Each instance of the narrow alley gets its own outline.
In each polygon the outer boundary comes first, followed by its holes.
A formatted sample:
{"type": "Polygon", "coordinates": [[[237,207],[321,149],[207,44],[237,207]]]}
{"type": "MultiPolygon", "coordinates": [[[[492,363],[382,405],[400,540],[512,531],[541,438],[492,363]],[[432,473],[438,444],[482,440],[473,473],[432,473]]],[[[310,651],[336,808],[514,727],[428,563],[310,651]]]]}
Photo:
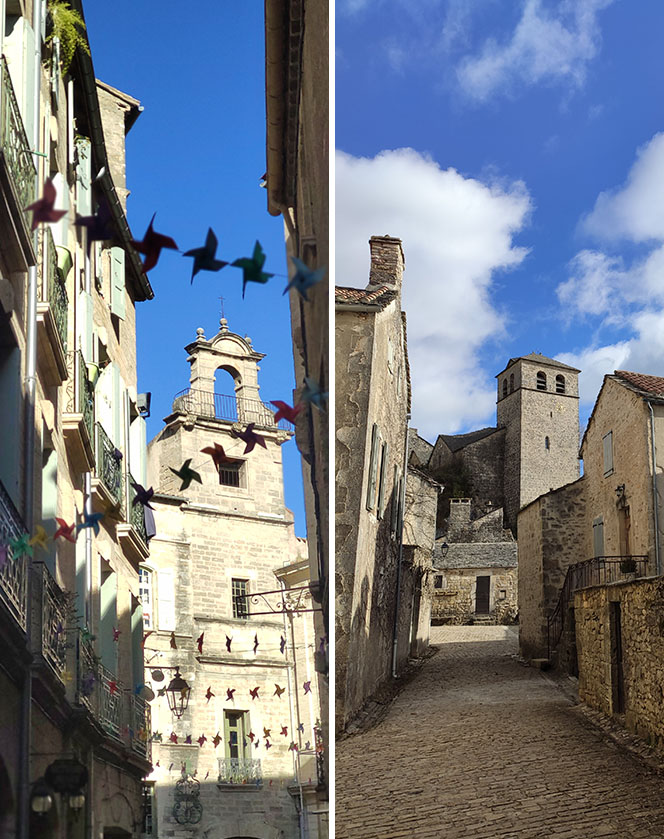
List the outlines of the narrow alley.
{"type": "Polygon", "coordinates": [[[338,742],[336,754],[336,839],[536,839],[591,839],[608,836],[623,839],[656,839],[664,836],[664,779],[638,759],[602,736],[554,683],[537,670],[517,662],[517,629],[499,626],[432,627],[431,642],[440,648],[396,698],[384,719],[377,726],[338,742]]]}

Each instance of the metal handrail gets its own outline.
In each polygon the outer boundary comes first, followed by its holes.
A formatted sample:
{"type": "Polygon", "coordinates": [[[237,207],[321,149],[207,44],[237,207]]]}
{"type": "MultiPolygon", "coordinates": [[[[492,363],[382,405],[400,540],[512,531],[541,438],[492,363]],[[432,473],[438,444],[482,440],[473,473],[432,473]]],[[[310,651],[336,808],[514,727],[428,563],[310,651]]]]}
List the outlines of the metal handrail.
{"type": "Polygon", "coordinates": [[[67,642],[66,632],[67,610],[67,601],[64,593],[56,582],[46,564],[42,562],[33,563],[36,573],[41,573],[41,600],[42,642],[41,653],[44,659],[50,666],[60,679],[66,668],[67,642]]]}
{"type": "Polygon", "coordinates": [[[565,578],[557,603],[552,613],[547,619],[547,635],[548,659],[558,644],[563,631],[564,619],[569,603],[574,592],[580,589],[596,585],[601,585],[625,579],[626,572],[621,571],[620,564],[627,560],[634,560],[637,576],[643,576],[647,573],[648,559],[647,555],[626,555],[624,556],[606,556],[594,557],[586,561],[568,566],[565,578]]]}
{"type": "Polygon", "coordinates": [[[79,350],[68,352],[66,356],[69,381],[66,388],[67,400],[64,412],[74,414],[79,413],[83,415],[83,420],[89,436],[90,444],[94,445],[94,389],[88,380],[87,367],[82,352],[79,350]]]}
{"type": "Polygon", "coordinates": [[[105,431],[101,423],[97,422],[95,427],[96,433],[96,474],[101,480],[116,504],[120,505],[123,497],[123,483],[122,456],[105,431]]]}
{"type": "Polygon", "coordinates": [[[68,295],[58,267],[57,254],[51,230],[47,226],[42,233],[42,263],[46,276],[46,282],[39,285],[40,298],[49,303],[63,350],[67,351],[68,295]]]}
{"type": "Polygon", "coordinates": [[[232,758],[218,758],[219,768],[218,782],[222,784],[232,784],[236,785],[249,784],[261,785],[262,781],[262,776],[261,763],[260,759],[232,758]]]}
{"type": "Polygon", "coordinates": [[[175,395],[172,407],[173,412],[180,411],[193,414],[205,418],[211,418],[225,421],[245,423],[254,423],[257,427],[274,428],[291,431],[295,428],[291,423],[283,419],[275,424],[274,413],[269,407],[259,400],[253,400],[231,395],[226,395],[190,388],[186,388],[175,395]]]}
{"type": "Polygon", "coordinates": [[[133,504],[137,493],[133,486],[136,482],[131,473],[128,473],[129,494],[128,499],[127,519],[134,528],[145,544],[148,544],[147,532],[145,522],[145,511],[142,503],[133,504]]]}

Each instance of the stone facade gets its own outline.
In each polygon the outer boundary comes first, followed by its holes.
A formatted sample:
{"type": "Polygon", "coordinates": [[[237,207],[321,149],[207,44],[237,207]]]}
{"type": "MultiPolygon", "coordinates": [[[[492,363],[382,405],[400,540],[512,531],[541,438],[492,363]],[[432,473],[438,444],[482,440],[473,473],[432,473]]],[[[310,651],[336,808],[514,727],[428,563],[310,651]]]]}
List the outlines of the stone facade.
{"type": "Polygon", "coordinates": [[[445,536],[437,538],[433,556],[434,569],[432,619],[437,623],[463,624],[477,621],[499,623],[510,623],[515,621],[517,614],[517,546],[511,531],[503,528],[503,510],[499,508],[478,518],[472,519],[472,500],[468,498],[451,499],[449,516],[446,521],[445,536]],[[478,598],[478,586],[485,594],[478,598]]]}
{"type": "Polygon", "coordinates": [[[645,739],[652,745],[664,746],[664,718],[662,714],[662,696],[664,692],[664,673],[661,664],[664,653],[664,580],[660,577],[588,588],[577,592],[574,598],[574,607],[579,675],[579,698],[593,707],[609,715],[618,715],[628,729],[645,739]]]}
{"type": "MultiPolygon", "coordinates": [[[[283,216],[288,257],[298,257],[313,269],[329,265],[329,5],[327,0],[305,0],[298,4],[265,0],[266,37],[267,185],[268,212],[283,216]]],[[[329,412],[311,408],[296,419],[295,439],[302,456],[302,464],[311,580],[317,601],[323,610],[315,615],[318,656],[316,660],[322,706],[328,708],[328,663],[330,583],[329,458],[329,412]]],[[[290,292],[291,322],[297,390],[294,394],[294,404],[299,400],[305,377],[314,379],[325,391],[329,385],[329,280],[327,275],[307,292],[307,301],[295,289],[290,292]]],[[[323,740],[329,742],[326,710],[323,714],[323,740]]],[[[324,811],[326,795],[322,792],[318,810],[324,811]]]]}
{"type": "MultiPolygon", "coordinates": [[[[401,548],[401,501],[406,475],[407,419],[410,408],[410,396],[405,321],[399,302],[404,261],[400,240],[387,237],[371,237],[371,273],[367,289],[336,288],[336,448],[335,455],[336,611],[336,719],[340,729],[393,673],[395,628],[407,629],[407,642],[400,638],[397,644],[402,658],[410,645],[412,619],[402,614],[400,556],[415,570],[423,567],[430,535],[422,547],[424,555],[401,548]]],[[[421,569],[415,575],[425,581],[421,569]]],[[[423,519],[430,521],[430,510],[423,519]]]]}
{"type": "Polygon", "coordinates": [[[140,690],[142,667],[138,565],[149,555],[142,508],[132,508],[130,478],[144,480],[145,430],[137,404],[135,306],[154,296],[132,243],[123,208],[126,133],[138,113],[137,101],[115,90],[124,110],[108,109],[103,102],[108,86],[95,84],[91,58],[78,50],[70,74],[63,78],[52,48],[41,39],[42,25],[22,3],[2,10],[2,112],[10,127],[0,159],[0,373],[0,544],[8,560],[0,570],[0,666],[3,700],[0,710],[0,771],[4,797],[0,834],[10,837],[55,839],[135,835],[142,818],[142,777],[150,770],[149,711],[140,690]],[[88,771],[83,812],[75,815],[64,795],[54,793],[51,811],[38,822],[28,814],[33,785],[57,758],[72,757],[88,771]],[[24,208],[41,195],[49,175],[57,188],[56,207],[67,211],[63,219],[32,231],[24,208]],[[111,209],[112,243],[88,242],[86,228],[74,224],[77,215],[91,216],[103,201],[111,209]],[[17,557],[16,538],[37,536],[41,525],[47,538],[33,545],[33,556],[17,557]],[[76,528],[73,541],[55,537],[58,517],[76,528]],[[35,126],[32,73],[40,74],[39,118],[35,126]],[[83,518],[95,512],[104,516],[93,529],[83,518]],[[105,146],[105,135],[113,136],[113,145],[105,146]],[[103,167],[109,175],[93,179],[103,167]]]}
{"type": "Polygon", "coordinates": [[[195,342],[187,346],[191,389],[176,398],[163,430],[149,443],[148,480],[154,488],[156,536],[152,539],[150,562],[144,566],[143,599],[151,604],[147,624],[146,656],[152,665],[146,669],[145,680],[158,695],[152,702],[153,728],[160,736],[153,746],[154,771],[148,781],[154,785],[153,809],[160,837],[229,837],[248,831],[259,839],[299,837],[300,791],[304,800],[302,829],[314,838],[323,835],[314,803],[318,786],[317,743],[321,714],[314,662],[317,646],[311,611],[280,611],[282,583],[288,603],[309,610],[317,606],[311,599],[306,541],[295,538],[292,515],[284,503],[281,447],[292,435],[292,429],[276,427],[273,412],[259,401],[258,363],[264,356],[254,350],[250,339],[231,332],[223,318],[218,334],[208,341],[200,328],[195,342]],[[185,778],[199,781],[201,817],[195,824],[177,822],[177,782],[185,778]],[[177,719],[157,691],[171,680],[176,665],[191,688],[188,709],[177,719]],[[245,443],[234,435],[251,421],[266,443],[245,454],[245,443]],[[231,374],[236,393],[225,399],[214,395],[215,373],[219,368],[231,374]],[[202,480],[182,489],[180,479],[171,472],[188,459],[202,480]],[[233,461],[216,468],[211,457],[200,450],[218,444],[233,461]],[[154,680],[157,666],[166,674],[163,683],[154,680]],[[249,692],[259,687],[256,700],[249,692]],[[236,691],[228,701],[226,690],[236,691]],[[202,651],[196,644],[203,635],[202,651]]]}

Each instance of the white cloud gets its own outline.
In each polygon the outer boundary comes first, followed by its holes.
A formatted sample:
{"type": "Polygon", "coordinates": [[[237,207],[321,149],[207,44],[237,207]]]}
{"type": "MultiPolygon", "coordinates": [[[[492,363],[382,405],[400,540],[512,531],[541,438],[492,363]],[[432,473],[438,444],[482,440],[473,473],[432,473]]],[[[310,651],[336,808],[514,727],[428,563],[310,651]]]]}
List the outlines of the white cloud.
{"type": "Polygon", "coordinates": [[[503,333],[505,318],[492,304],[490,293],[495,272],[521,264],[528,251],[513,244],[513,237],[525,226],[532,204],[524,183],[485,183],[462,175],[453,169],[442,170],[436,161],[409,148],[382,152],[373,158],[356,158],[338,151],[336,162],[336,283],[364,288],[368,281],[369,263],[368,239],[373,235],[392,235],[402,239],[406,261],[402,300],[408,321],[409,349],[413,383],[413,422],[424,436],[449,433],[479,422],[492,422],[495,408],[495,383],[481,368],[478,358],[480,346],[503,333]]]}
{"type": "Polygon", "coordinates": [[[647,143],[636,151],[636,159],[623,186],[616,190],[603,192],[598,197],[593,210],[582,222],[582,230],[601,239],[625,238],[637,242],[646,242],[650,240],[664,241],[664,202],[662,198],[664,191],[664,133],[658,133],[647,143]]]}
{"type": "Polygon", "coordinates": [[[598,12],[609,5],[614,0],[563,0],[557,3],[552,11],[548,11],[541,0],[525,0],[523,12],[509,40],[501,44],[491,37],[486,41],[479,55],[467,56],[457,68],[457,79],[465,94],[481,103],[500,91],[511,92],[518,84],[525,85],[565,81],[575,89],[584,84],[587,64],[598,52],[601,39],[597,18],[598,12]]]}

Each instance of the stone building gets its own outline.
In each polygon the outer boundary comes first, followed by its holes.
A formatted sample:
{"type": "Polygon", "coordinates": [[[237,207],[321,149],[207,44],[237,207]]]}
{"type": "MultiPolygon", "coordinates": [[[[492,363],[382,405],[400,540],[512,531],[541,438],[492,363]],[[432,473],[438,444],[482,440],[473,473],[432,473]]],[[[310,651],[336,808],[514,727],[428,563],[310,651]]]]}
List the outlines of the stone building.
{"type": "Polygon", "coordinates": [[[62,73],[57,42],[45,43],[44,3],[0,2],[0,428],[0,631],[3,641],[0,650],[0,836],[64,839],[137,835],[142,819],[142,777],[150,771],[149,710],[140,691],[143,662],[138,566],[149,555],[142,507],[133,507],[131,480],[144,481],[145,431],[137,392],[135,306],[154,296],[135,250],[124,212],[124,137],[139,113],[138,101],[95,80],[92,59],[78,48],[68,72],[62,73]],[[55,207],[66,212],[56,223],[30,226],[31,216],[24,209],[42,195],[49,176],[57,192],[55,207]],[[108,209],[107,240],[93,242],[86,227],[73,222],[96,213],[101,205],[108,209]],[[61,785],[65,768],[82,773],[69,793],[61,785]]]}
{"type": "MultiPolygon", "coordinates": [[[[660,576],[663,514],[661,503],[661,454],[664,443],[664,378],[616,370],[605,378],[582,440],[580,452],[584,465],[583,477],[552,493],[545,494],[521,511],[519,518],[519,542],[521,634],[522,654],[527,657],[546,657],[557,652],[557,659],[573,672],[577,670],[573,602],[573,590],[620,580],[626,573],[660,576]],[[634,560],[634,572],[622,569],[625,558],[634,560]]],[[[608,633],[610,625],[608,620],[601,623],[608,633]]]]}
{"type": "Polygon", "coordinates": [[[196,340],[187,346],[191,386],[174,397],[172,412],[148,448],[148,483],[154,488],[155,528],[149,562],[140,567],[146,636],[146,682],[157,695],[152,702],[154,771],[147,784],[153,835],[215,839],[239,836],[275,839],[325,835],[316,801],[319,778],[320,709],[314,661],[317,646],[311,610],[319,607],[311,597],[306,541],[295,538],[292,513],[284,506],[281,448],[293,435],[291,424],[276,419],[259,395],[258,364],[265,356],[254,349],[250,338],[233,333],[222,317],[219,332],[208,341],[200,328],[196,340]],[[162,692],[179,672],[189,687],[187,708],[178,717],[162,692]],[[251,423],[263,442],[247,452],[245,442],[237,436],[251,423]],[[187,486],[174,471],[186,463],[198,474],[187,486]],[[223,448],[218,468],[206,448],[223,448]]]}
{"type": "Polygon", "coordinates": [[[336,723],[340,729],[384,682],[399,672],[412,645],[413,633],[426,643],[429,629],[413,628],[430,610],[426,600],[429,557],[433,540],[434,514],[429,505],[436,502],[437,487],[414,473],[411,478],[413,496],[421,491],[429,497],[420,511],[414,503],[410,508],[423,517],[410,534],[402,533],[404,495],[408,489],[407,460],[410,405],[410,381],[407,353],[405,316],[401,309],[401,288],[404,260],[400,239],[373,236],[370,241],[371,261],[369,284],[365,289],[336,287],[336,463],[336,614],[336,723]],[[411,591],[408,603],[401,597],[403,591],[411,591]],[[420,605],[413,609],[413,591],[420,605]],[[411,570],[417,580],[405,580],[411,570]],[[398,636],[405,631],[406,642],[398,636]]]}
{"type": "MultiPolygon", "coordinates": [[[[267,154],[266,182],[268,211],[273,215],[283,215],[289,271],[295,271],[290,257],[297,257],[313,270],[329,266],[329,5],[327,0],[266,0],[266,74],[267,154]]],[[[323,707],[328,708],[329,578],[330,556],[329,533],[329,425],[325,402],[320,410],[312,408],[297,416],[294,438],[302,457],[308,544],[312,590],[323,610],[315,616],[318,651],[316,664],[323,707]]],[[[290,292],[291,321],[297,389],[294,395],[294,404],[300,399],[307,378],[326,392],[329,381],[329,282],[326,274],[317,284],[308,288],[306,301],[296,289],[290,292]]],[[[328,743],[327,710],[323,715],[323,740],[328,743]]],[[[324,808],[325,790],[321,788],[319,809],[324,808]]]]}
{"type": "Polygon", "coordinates": [[[432,620],[437,623],[466,624],[472,622],[509,623],[515,621],[518,613],[517,596],[517,544],[510,530],[503,527],[503,511],[499,508],[471,520],[472,500],[465,498],[452,498],[450,502],[450,510],[445,536],[437,538],[433,558],[434,577],[433,588],[432,620]]]}

